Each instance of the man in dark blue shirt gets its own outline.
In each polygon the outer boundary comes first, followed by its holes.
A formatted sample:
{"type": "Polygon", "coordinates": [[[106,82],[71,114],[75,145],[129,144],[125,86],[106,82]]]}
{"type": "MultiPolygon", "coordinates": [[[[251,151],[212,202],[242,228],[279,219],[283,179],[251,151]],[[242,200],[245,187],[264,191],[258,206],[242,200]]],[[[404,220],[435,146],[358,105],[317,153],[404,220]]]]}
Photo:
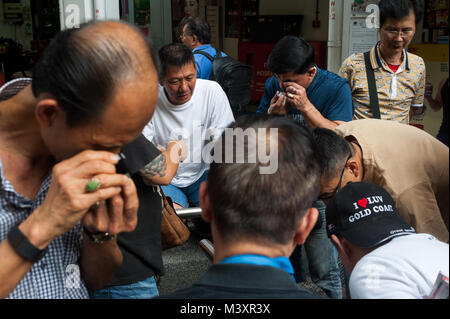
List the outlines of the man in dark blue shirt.
{"type": "Polygon", "coordinates": [[[287,115],[311,127],[322,127],[332,129],[343,122],[352,121],[354,106],[348,81],[331,72],[318,68],[314,62],[314,49],[306,40],[292,36],[288,36],[281,39],[269,57],[268,67],[275,75],[269,78],[266,82],[264,94],[257,112],[282,115],[287,115]]]}
{"type": "MultiPolygon", "coordinates": [[[[341,124],[352,120],[354,109],[353,101],[348,81],[331,72],[320,69],[315,65],[315,57],[314,50],[310,43],[301,38],[292,36],[285,36],[277,44],[268,59],[268,68],[274,75],[266,81],[264,96],[256,113],[264,113],[280,115],[285,115],[304,125],[314,128],[318,127],[332,129],[341,124]]],[[[304,246],[308,257],[310,274],[313,281],[326,292],[329,297],[338,299],[342,298],[342,292],[339,267],[337,263],[337,252],[326,236],[325,222],[325,204],[318,199],[314,204],[320,213],[318,222],[304,246]]],[[[301,263],[300,247],[298,247],[292,257],[295,264],[301,263]]]]}
{"type": "Polygon", "coordinates": [[[221,138],[214,148],[218,155],[211,164],[208,181],[201,184],[199,194],[203,220],[211,222],[214,245],[214,265],[197,281],[191,286],[161,297],[169,299],[309,299],[322,297],[297,286],[293,278],[294,270],[289,258],[296,245],[304,242],[317,221],[318,211],[310,206],[319,193],[321,168],[319,154],[311,132],[304,127],[282,117],[275,117],[264,116],[241,117],[226,131],[233,132],[231,139],[228,133],[223,133],[221,138]],[[270,141],[270,165],[276,162],[277,170],[273,173],[262,172],[267,168],[259,153],[256,161],[239,161],[240,153],[245,158],[250,158],[255,149],[260,148],[260,141],[265,144],[267,137],[270,141]],[[238,135],[242,131],[253,132],[244,145],[240,145],[238,135]],[[225,159],[229,153],[236,155],[231,162],[225,159]],[[286,201],[286,190],[295,190],[286,201]],[[279,151],[275,154],[271,153],[274,148],[279,151]],[[272,187],[270,194],[265,191],[272,187]]]}
{"type": "MultiPolygon", "coordinates": [[[[308,98],[324,118],[337,124],[341,121],[351,121],[353,113],[353,101],[349,100],[349,91],[348,81],[338,77],[336,74],[316,67],[317,74],[311,84],[306,90],[306,94],[308,98]]],[[[275,74],[266,81],[264,94],[259,106],[257,113],[267,113],[270,107],[272,99],[279,92],[284,93],[275,74]]],[[[306,120],[300,111],[291,106],[286,115],[304,124],[306,120]]]]}

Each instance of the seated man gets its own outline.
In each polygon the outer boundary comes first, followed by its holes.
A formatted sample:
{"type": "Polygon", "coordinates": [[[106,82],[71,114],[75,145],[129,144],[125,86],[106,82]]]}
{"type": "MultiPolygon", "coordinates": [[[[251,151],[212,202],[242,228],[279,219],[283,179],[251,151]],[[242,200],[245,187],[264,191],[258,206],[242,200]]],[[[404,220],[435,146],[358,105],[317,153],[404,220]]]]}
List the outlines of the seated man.
{"type": "Polygon", "coordinates": [[[87,288],[99,289],[109,282],[122,262],[122,255],[116,240],[116,233],[135,230],[137,219],[138,199],[134,183],[125,175],[116,173],[117,156],[122,146],[136,139],[152,116],[157,101],[157,62],[151,45],[134,27],[118,22],[101,22],[61,32],[52,41],[34,71],[32,83],[16,96],[0,103],[0,194],[0,298],[88,298],[87,288]]]}
{"type": "Polygon", "coordinates": [[[338,249],[341,259],[350,275],[349,289],[353,299],[412,299],[427,298],[431,296],[433,287],[440,273],[449,278],[449,245],[438,240],[430,234],[418,233],[397,213],[394,201],[386,190],[374,184],[361,182],[348,184],[331,199],[326,210],[326,215],[328,234],[338,249]]]}
{"type": "Polygon", "coordinates": [[[369,119],[365,119],[342,124],[333,131],[319,128],[314,130],[324,163],[320,198],[326,202],[330,199],[344,186],[349,182],[357,182],[361,181],[374,183],[386,189],[394,199],[400,216],[418,232],[431,234],[441,241],[448,242],[449,186],[449,148],[427,133],[417,128],[392,121],[369,119]]]}
{"type": "Polygon", "coordinates": [[[214,147],[215,158],[211,166],[207,182],[202,183],[200,190],[200,202],[203,218],[211,224],[215,250],[214,264],[201,279],[192,286],[162,297],[169,298],[239,299],[243,298],[260,299],[296,298],[300,299],[321,298],[297,286],[293,277],[294,270],[288,258],[298,244],[303,244],[318,218],[318,210],[311,205],[318,194],[320,186],[320,159],[311,133],[305,128],[288,119],[280,117],[242,117],[225,132],[214,147]],[[264,171],[269,167],[274,167],[269,171],[264,171]],[[267,150],[261,154],[260,149],[267,150]],[[267,153],[271,154],[264,158],[267,153]]]}
{"type": "Polygon", "coordinates": [[[183,140],[187,145],[189,156],[185,161],[180,164],[176,175],[170,185],[163,187],[164,194],[171,197],[177,208],[199,207],[198,190],[201,182],[206,180],[209,165],[206,160],[209,154],[204,154],[204,144],[215,136],[219,136],[223,129],[235,120],[227,98],[220,85],[215,82],[196,78],[196,65],[192,52],[183,44],[176,43],[167,45],[160,49],[159,54],[162,66],[162,74],[159,89],[159,98],[154,116],[144,130],[144,135],[155,145],[166,146],[179,140],[183,140]]]}
{"type": "Polygon", "coordinates": [[[193,51],[194,56],[197,67],[197,78],[209,80],[212,74],[212,61],[206,56],[198,52],[203,52],[209,55],[213,58],[217,57],[219,53],[221,57],[225,57],[226,54],[212,47],[210,43],[211,39],[211,34],[210,27],[207,21],[199,17],[188,17],[182,21],[181,25],[182,31],[181,40],[187,47],[193,51]]]}

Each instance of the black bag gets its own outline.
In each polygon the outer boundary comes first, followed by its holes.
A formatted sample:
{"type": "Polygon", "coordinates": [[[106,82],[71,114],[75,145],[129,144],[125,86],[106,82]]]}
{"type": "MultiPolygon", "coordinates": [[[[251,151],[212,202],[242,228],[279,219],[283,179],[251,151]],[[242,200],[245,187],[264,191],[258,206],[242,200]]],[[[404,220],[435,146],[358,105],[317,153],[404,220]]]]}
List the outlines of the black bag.
{"type": "Polygon", "coordinates": [[[220,53],[216,48],[216,57],[213,57],[206,52],[199,50],[194,52],[194,54],[200,54],[208,58],[212,63],[212,71],[210,79],[219,83],[226,94],[232,109],[234,116],[237,117],[243,113],[245,106],[249,104],[251,97],[251,82],[253,74],[252,68],[248,65],[242,63],[230,57],[222,57],[220,53]]]}

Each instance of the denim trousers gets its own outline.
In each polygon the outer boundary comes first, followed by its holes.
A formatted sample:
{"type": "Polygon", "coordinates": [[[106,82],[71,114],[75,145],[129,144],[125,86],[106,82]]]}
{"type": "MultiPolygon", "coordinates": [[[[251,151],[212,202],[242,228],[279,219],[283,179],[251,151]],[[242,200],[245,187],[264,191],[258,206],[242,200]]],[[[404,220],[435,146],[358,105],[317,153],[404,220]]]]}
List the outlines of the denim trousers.
{"type": "Polygon", "coordinates": [[[327,236],[325,211],[326,207],[322,201],[317,201],[313,204],[319,211],[318,223],[321,223],[321,227],[313,229],[305,242],[304,247],[308,261],[308,265],[310,276],[313,282],[323,290],[330,298],[337,299],[342,299],[342,285],[340,275],[340,271],[338,263],[338,253],[332,242],[327,236]]]}
{"type": "Polygon", "coordinates": [[[150,277],[144,280],[133,284],[112,286],[107,286],[99,290],[89,292],[91,299],[148,299],[159,296],[159,294],[156,281],[154,277],[150,277]]]}
{"type": "Polygon", "coordinates": [[[176,203],[185,208],[190,207],[199,207],[199,189],[202,182],[207,180],[209,171],[207,169],[203,174],[198,180],[191,185],[183,188],[180,188],[170,184],[166,186],[162,186],[163,191],[165,196],[171,197],[172,201],[176,203]]]}

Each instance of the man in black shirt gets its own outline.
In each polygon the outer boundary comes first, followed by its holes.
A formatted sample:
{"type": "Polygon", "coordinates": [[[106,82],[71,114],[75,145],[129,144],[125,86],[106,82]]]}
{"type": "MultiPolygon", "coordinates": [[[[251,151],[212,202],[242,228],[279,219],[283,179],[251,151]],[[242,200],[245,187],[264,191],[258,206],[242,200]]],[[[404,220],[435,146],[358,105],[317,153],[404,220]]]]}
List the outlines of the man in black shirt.
{"type": "Polygon", "coordinates": [[[294,270],[288,258],[298,244],[303,244],[316,223],[319,211],[311,206],[320,192],[320,162],[317,148],[310,131],[287,118],[251,117],[238,119],[222,136],[214,148],[215,159],[210,168],[208,181],[201,184],[199,195],[203,219],[210,223],[215,247],[214,264],[201,279],[192,286],[162,297],[180,299],[255,299],[290,298],[301,299],[322,298],[297,286],[293,277],[294,270]],[[269,158],[263,157],[268,149],[270,154],[269,158]],[[239,134],[244,134],[248,137],[246,143],[244,137],[239,134]],[[234,134],[229,137],[231,130],[234,134]],[[232,162],[229,157],[232,153],[232,162]]]}
{"type": "Polygon", "coordinates": [[[184,147],[181,141],[169,144],[166,150],[162,151],[158,149],[142,135],[137,139],[121,149],[125,158],[117,166],[118,173],[129,174],[135,183],[139,200],[138,221],[136,228],[133,232],[119,234],[117,239],[119,247],[123,255],[123,262],[120,268],[116,271],[114,279],[105,287],[99,290],[91,292],[91,298],[100,299],[143,299],[158,296],[158,291],[154,275],[163,275],[163,268],[161,238],[162,199],[158,189],[158,184],[169,184],[176,172],[179,164],[172,160],[170,154],[174,147],[180,156],[184,147]]]}

